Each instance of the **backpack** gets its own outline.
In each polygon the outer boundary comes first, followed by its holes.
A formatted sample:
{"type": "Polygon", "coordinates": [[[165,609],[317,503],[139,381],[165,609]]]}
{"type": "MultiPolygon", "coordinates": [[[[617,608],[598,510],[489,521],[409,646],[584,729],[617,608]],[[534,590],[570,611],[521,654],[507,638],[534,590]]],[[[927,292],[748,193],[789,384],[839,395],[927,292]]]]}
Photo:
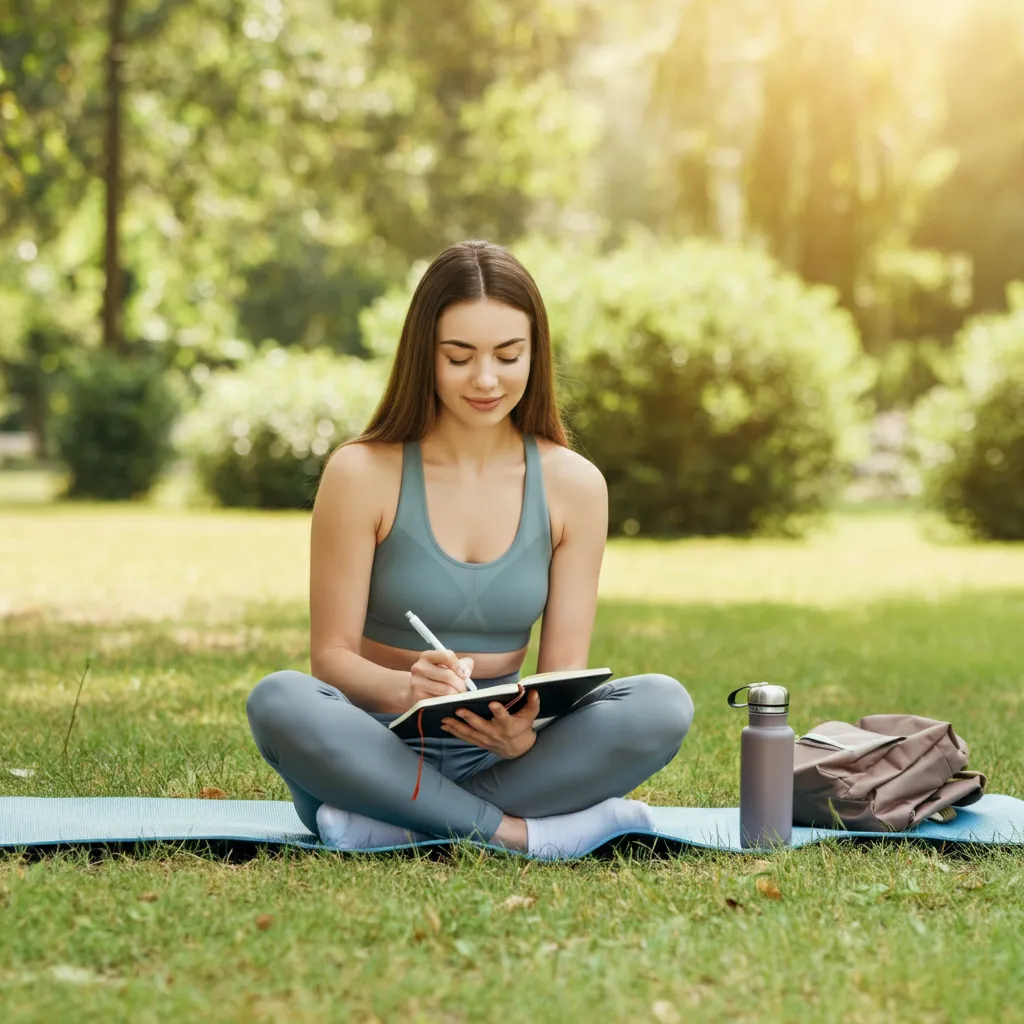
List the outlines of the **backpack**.
{"type": "Polygon", "coordinates": [[[793,816],[794,824],[859,831],[903,831],[930,819],[947,823],[956,816],[955,806],[966,806],[982,798],[988,780],[982,772],[966,770],[969,754],[967,744],[957,735],[950,724],[913,715],[881,714],[861,718],[855,725],[836,721],[826,722],[795,740],[793,816]]]}

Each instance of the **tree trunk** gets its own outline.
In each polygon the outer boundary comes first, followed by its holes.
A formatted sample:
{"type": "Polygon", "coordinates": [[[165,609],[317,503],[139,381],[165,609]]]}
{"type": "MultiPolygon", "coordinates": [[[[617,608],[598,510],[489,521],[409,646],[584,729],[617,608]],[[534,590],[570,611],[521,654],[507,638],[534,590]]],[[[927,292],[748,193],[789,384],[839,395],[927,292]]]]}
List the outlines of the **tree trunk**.
{"type": "Polygon", "coordinates": [[[105,287],[103,309],[103,338],[105,347],[116,352],[123,351],[123,282],[120,263],[119,244],[119,223],[121,192],[121,71],[123,60],[123,25],[126,0],[110,0],[109,41],[107,57],[107,89],[108,107],[105,175],[106,195],[105,287]]]}

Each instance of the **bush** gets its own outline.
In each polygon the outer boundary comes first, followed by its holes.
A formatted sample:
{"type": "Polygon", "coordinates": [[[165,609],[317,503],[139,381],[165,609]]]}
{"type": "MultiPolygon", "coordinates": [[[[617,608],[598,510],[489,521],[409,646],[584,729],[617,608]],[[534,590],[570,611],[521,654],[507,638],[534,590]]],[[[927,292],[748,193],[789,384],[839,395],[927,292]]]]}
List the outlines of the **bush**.
{"type": "Polygon", "coordinates": [[[158,362],[149,355],[137,355],[125,358],[103,351],[84,353],[68,366],[61,389],[54,396],[54,434],[58,456],[69,468],[68,496],[109,500],[129,500],[146,494],[174,455],[170,435],[180,405],[158,362]]]}
{"type": "Polygon", "coordinates": [[[239,370],[213,373],[194,411],[184,420],[178,437],[182,450],[194,460],[197,475],[208,492],[224,506],[296,509],[310,504],[325,456],[338,444],[358,434],[368,420],[383,390],[384,376],[381,366],[352,357],[337,357],[322,349],[309,353],[272,348],[239,370]]]}
{"type": "Polygon", "coordinates": [[[973,318],[956,337],[953,366],[945,371],[945,381],[922,398],[912,413],[912,443],[922,466],[925,499],[951,521],[979,537],[997,540],[1024,540],[1024,282],[1010,288],[1010,313],[973,318]]]}
{"type": "Polygon", "coordinates": [[[872,383],[871,363],[862,355],[851,317],[837,307],[832,291],[808,286],[762,253],[696,239],[668,249],[639,240],[595,262],[575,294],[554,292],[553,328],[565,358],[571,426],[608,479],[613,529],[629,534],[684,535],[795,533],[830,500],[843,478],[843,470],[863,447],[865,418],[861,398],[872,383]]]}

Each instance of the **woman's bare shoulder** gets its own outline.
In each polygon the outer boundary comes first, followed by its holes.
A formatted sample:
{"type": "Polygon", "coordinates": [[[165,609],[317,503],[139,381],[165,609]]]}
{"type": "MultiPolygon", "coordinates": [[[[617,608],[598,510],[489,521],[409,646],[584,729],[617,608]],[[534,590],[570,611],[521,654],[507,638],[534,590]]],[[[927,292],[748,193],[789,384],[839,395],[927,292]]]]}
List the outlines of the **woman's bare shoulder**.
{"type": "Polygon", "coordinates": [[[546,439],[538,438],[537,443],[546,485],[554,487],[563,496],[570,499],[601,497],[607,493],[605,479],[600,469],[592,462],[579,452],[546,439]]]}
{"type": "Polygon", "coordinates": [[[402,447],[401,443],[366,442],[360,441],[343,445],[333,452],[324,467],[317,494],[345,496],[350,499],[353,493],[352,488],[370,502],[375,505],[396,479],[400,479],[401,471],[402,447]]]}
{"type": "Polygon", "coordinates": [[[608,495],[606,482],[599,468],[582,454],[556,443],[537,438],[550,521],[553,547],[558,548],[565,537],[567,527],[577,528],[581,522],[592,520],[606,529],[608,510],[608,495]]]}
{"type": "Polygon", "coordinates": [[[324,475],[330,474],[346,478],[359,478],[378,473],[382,470],[387,471],[396,461],[400,463],[402,448],[401,443],[387,443],[372,441],[356,441],[342,445],[331,454],[324,468],[324,475]]]}

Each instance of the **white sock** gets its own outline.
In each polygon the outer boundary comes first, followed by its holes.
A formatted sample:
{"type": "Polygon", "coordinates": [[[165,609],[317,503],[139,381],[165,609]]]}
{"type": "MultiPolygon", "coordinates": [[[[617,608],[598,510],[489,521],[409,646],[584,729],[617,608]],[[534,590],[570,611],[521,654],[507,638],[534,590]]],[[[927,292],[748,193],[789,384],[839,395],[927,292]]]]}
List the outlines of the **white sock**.
{"type": "Polygon", "coordinates": [[[639,801],[617,798],[610,798],[581,811],[559,815],[525,819],[528,834],[527,853],[540,859],[556,859],[576,856],[590,849],[601,840],[611,835],[629,830],[654,831],[654,826],[648,805],[639,801]]]}
{"type": "Polygon", "coordinates": [[[322,803],[317,812],[316,821],[322,842],[330,848],[348,850],[368,849],[402,845],[430,838],[423,834],[413,833],[403,827],[375,820],[357,813],[345,811],[322,803]]]}

